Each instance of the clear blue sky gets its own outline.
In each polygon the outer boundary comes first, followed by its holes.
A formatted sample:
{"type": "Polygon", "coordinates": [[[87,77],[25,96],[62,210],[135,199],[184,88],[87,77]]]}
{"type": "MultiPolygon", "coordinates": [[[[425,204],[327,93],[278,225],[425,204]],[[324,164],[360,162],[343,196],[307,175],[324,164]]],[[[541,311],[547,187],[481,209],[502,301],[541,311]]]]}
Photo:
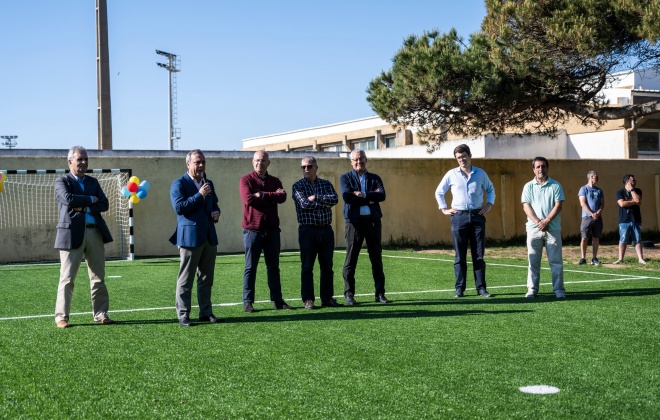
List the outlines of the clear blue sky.
{"type": "MultiPolygon", "coordinates": [[[[478,29],[486,11],[483,0],[378,0],[336,0],[320,2],[309,0],[186,0],[108,0],[109,41],[114,149],[167,149],[168,72],[155,64],[166,60],[154,51],[158,49],[180,55],[182,72],[178,73],[178,125],[182,133],[178,150],[238,150],[243,139],[373,116],[365,94],[369,81],[390,67],[391,59],[407,36],[436,28],[444,33],[453,27],[466,38],[478,29]]],[[[18,135],[18,148],[65,148],[79,144],[91,149],[97,149],[95,0],[1,0],[0,11],[0,135],[18,135]]]]}

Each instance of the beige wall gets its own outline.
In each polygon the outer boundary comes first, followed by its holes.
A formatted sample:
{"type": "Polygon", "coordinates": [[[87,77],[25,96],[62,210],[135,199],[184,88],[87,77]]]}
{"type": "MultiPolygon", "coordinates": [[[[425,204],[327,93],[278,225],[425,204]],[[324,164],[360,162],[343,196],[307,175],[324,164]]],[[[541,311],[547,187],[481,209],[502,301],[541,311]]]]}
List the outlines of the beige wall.
{"type": "MultiPolygon", "coordinates": [[[[383,240],[402,237],[419,240],[421,244],[451,241],[449,218],[439,212],[434,196],[435,188],[446,171],[456,166],[455,160],[446,159],[373,159],[368,162],[368,169],[382,176],[388,198],[383,204],[383,240]]],[[[600,186],[604,189],[606,201],[604,215],[605,231],[614,231],[617,227],[617,208],[614,193],[622,187],[621,178],[624,173],[634,173],[644,194],[642,209],[644,229],[658,229],[659,221],[660,162],[651,160],[568,160],[556,161],[550,160],[549,175],[562,183],[566,196],[562,217],[563,235],[579,235],[580,210],[577,194],[580,187],[586,183],[586,173],[593,168],[600,174],[600,186]]],[[[167,241],[175,227],[176,219],[170,203],[169,190],[172,180],[185,172],[184,157],[92,157],[89,168],[131,168],[135,175],[150,182],[149,196],[134,207],[135,225],[135,256],[152,256],[175,255],[177,249],[167,241]]],[[[475,159],[473,164],[486,170],[495,186],[497,195],[496,205],[488,215],[487,233],[489,237],[501,239],[524,234],[525,217],[520,202],[522,186],[533,177],[529,160],[475,159]]],[[[239,252],[243,251],[241,220],[242,206],[238,192],[239,178],[252,170],[250,157],[207,157],[207,177],[215,182],[222,211],[218,232],[220,240],[219,252],[239,252]]],[[[282,249],[297,249],[297,226],[294,204],[290,197],[291,185],[301,177],[299,158],[273,157],[269,172],[282,180],[290,198],[280,207],[282,234],[282,249]]],[[[64,168],[67,160],[63,157],[12,157],[0,156],[0,169],[51,169],[64,168]]],[[[339,194],[339,176],[350,169],[350,162],[345,157],[319,160],[319,176],[332,181],[339,194]]],[[[3,239],[0,243],[0,263],[12,254],[12,250],[18,248],[16,242],[31,241],[29,234],[7,236],[3,231],[3,239]]],[[[344,247],[344,225],[341,199],[334,211],[334,224],[337,247],[344,247]]],[[[42,242],[30,246],[52,247],[52,243],[42,242]]]]}

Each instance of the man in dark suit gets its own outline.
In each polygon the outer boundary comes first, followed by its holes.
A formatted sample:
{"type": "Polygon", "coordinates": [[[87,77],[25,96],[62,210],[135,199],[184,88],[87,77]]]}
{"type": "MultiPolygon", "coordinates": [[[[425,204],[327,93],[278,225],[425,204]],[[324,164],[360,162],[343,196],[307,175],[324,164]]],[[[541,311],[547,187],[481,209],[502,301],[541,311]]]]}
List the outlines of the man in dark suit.
{"type": "Polygon", "coordinates": [[[94,323],[109,324],[115,323],[108,316],[109,300],[108,291],[104,281],[105,271],[105,251],[104,244],[113,240],[109,230],[101,214],[109,209],[109,203],[96,178],[85,176],[88,166],[88,156],[84,147],[74,146],[69,150],[67,158],[70,174],[59,178],[54,182],[55,194],[59,209],[59,219],[54,247],[60,250],[61,266],[55,313],[56,327],[61,328],[69,328],[69,316],[75,279],[83,257],[86,259],[90,281],[93,315],[94,323]]]}
{"type": "Polygon", "coordinates": [[[199,306],[199,321],[213,323],[224,322],[224,320],[215,316],[212,311],[211,294],[213,283],[218,240],[214,224],[218,222],[220,214],[218,199],[212,182],[205,178],[205,157],[201,150],[196,149],[189,152],[186,157],[187,173],[172,182],[170,193],[171,202],[177,217],[177,227],[169,242],[179,247],[181,260],[176,289],[176,308],[180,326],[188,327],[192,325],[189,315],[191,308],[191,292],[196,272],[197,274],[197,298],[199,306]]]}
{"type": "Polygon", "coordinates": [[[385,294],[385,278],[383,270],[382,257],[381,232],[382,228],[381,222],[382,214],[379,203],[385,200],[386,196],[384,187],[381,178],[377,175],[367,171],[367,157],[364,151],[355,148],[350,155],[351,163],[354,170],[342,175],[340,179],[340,189],[344,202],[344,215],[346,222],[345,234],[346,246],[346,257],[343,269],[343,274],[345,285],[344,292],[347,305],[355,305],[355,274],[356,266],[363,242],[366,239],[369,257],[371,262],[375,288],[375,302],[388,303],[385,294]]]}

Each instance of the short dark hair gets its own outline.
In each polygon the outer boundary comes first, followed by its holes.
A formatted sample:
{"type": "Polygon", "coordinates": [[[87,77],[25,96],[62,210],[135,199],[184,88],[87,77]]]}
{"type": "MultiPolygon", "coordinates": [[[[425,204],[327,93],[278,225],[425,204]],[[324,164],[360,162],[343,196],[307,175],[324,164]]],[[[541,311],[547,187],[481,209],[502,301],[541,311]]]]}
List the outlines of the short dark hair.
{"type": "Polygon", "coordinates": [[[544,162],[547,168],[548,167],[549,169],[549,163],[547,159],[545,157],[537,156],[532,161],[532,166],[534,169],[535,163],[535,162],[540,161],[544,162]]]}
{"type": "Polygon", "coordinates": [[[631,177],[633,178],[636,177],[632,174],[627,174],[623,176],[623,184],[626,184],[631,177]]]}
{"type": "Polygon", "coordinates": [[[471,157],[472,156],[471,153],[469,146],[468,146],[465,144],[461,144],[457,146],[456,146],[453,152],[454,158],[456,154],[459,153],[461,154],[465,152],[466,153],[471,157]]]}

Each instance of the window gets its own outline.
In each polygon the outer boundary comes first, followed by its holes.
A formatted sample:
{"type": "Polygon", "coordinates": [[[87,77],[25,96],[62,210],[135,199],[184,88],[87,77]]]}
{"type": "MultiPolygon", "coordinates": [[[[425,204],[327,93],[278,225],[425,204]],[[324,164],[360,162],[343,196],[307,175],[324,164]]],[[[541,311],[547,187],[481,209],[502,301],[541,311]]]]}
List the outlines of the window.
{"type": "Polygon", "coordinates": [[[376,149],[376,142],[375,137],[370,137],[368,138],[360,139],[352,141],[351,145],[353,149],[358,148],[362,150],[369,150],[376,149]]]}
{"type": "Polygon", "coordinates": [[[333,144],[331,145],[323,145],[322,147],[322,151],[329,152],[341,152],[345,151],[344,148],[343,144],[333,144]]]}
{"type": "Polygon", "coordinates": [[[643,131],[639,130],[637,134],[638,134],[638,152],[643,154],[647,154],[660,153],[660,131],[643,131]]]}
{"type": "Polygon", "coordinates": [[[392,135],[387,135],[383,136],[383,143],[385,148],[397,147],[396,146],[396,135],[394,134],[390,134],[392,135]]]}

